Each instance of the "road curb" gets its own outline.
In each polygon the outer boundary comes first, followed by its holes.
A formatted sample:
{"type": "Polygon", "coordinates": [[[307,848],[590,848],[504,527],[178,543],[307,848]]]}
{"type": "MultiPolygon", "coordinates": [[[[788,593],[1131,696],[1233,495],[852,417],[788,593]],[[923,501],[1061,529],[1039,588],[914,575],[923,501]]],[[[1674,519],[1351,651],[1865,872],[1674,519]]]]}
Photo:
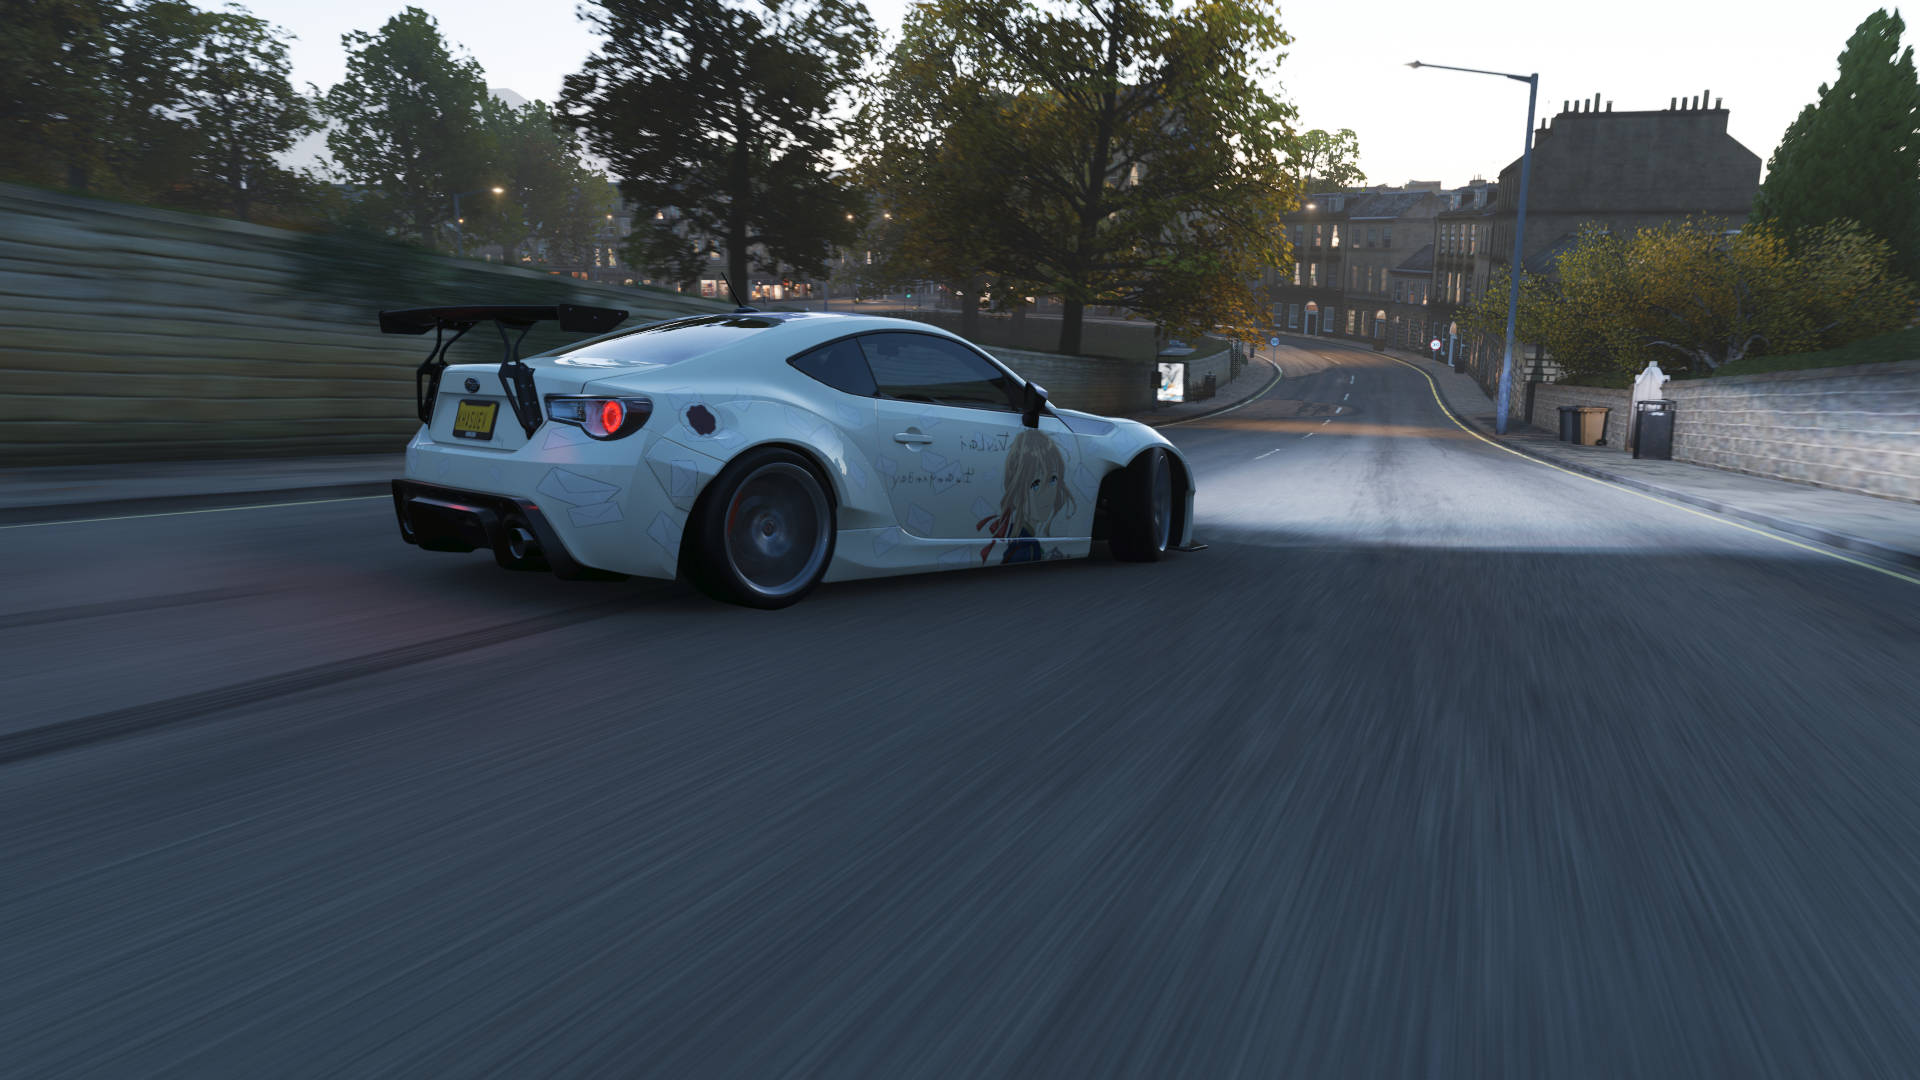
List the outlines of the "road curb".
{"type": "MultiPolygon", "coordinates": [[[[1485,437],[1530,459],[1648,494],[1713,512],[1840,549],[1868,556],[1909,568],[1920,568],[1920,552],[1890,547],[1870,539],[1770,513],[1751,509],[1692,492],[1673,488],[1583,461],[1543,453],[1531,446],[1497,434],[1476,418],[1448,407],[1460,421],[1485,437]]],[[[1423,369],[1415,368],[1423,374],[1432,375],[1423,369]]]]}
{"type": "Polygon", "coordinates": [[[108,498],[24,506],[0,507],[0,525],[14,525],[79,521],[163,513],[214,509],[250,504],[295,503],[300,501],[363,497],[387,494],[391,491],[390,480],[213,492],[124,499],[108,498]]]}
{"type": "Polygon", "coordinates": [[[1147,426],[1156,428],[1202,420],[1234,410],[1263,395],[1275,387],[1284,378],[1284,372],[1275,361],[1264,358],[1256,358],[1273,368],[1274,376],[1262,386],[1248,395],[1209,411],[1188,416],[1166,418],[1157,422],[1150,419],[1142,419],[1137,416],[1131,417],[1147,426]]]}

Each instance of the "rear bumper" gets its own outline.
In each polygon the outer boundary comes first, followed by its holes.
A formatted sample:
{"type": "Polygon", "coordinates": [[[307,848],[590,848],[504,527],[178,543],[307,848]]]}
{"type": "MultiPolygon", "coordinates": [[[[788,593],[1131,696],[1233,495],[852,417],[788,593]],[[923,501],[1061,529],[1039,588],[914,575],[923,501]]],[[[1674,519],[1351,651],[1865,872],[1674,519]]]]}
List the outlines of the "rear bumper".
{"type": "Polygon", "coordinates": [[[515,552],[516,529],[523,529],[534,537],[538,558],[543,560],[557,576],[564,578],[599,576],[604,573],[577,561],[541,510],[531,501],[461,490],[404,479],[392,480],[392,499],[402,539],[426,550],[460,552],[490,549],[502,565],[525,564],[528,557],[523,540],[515,552]]]}

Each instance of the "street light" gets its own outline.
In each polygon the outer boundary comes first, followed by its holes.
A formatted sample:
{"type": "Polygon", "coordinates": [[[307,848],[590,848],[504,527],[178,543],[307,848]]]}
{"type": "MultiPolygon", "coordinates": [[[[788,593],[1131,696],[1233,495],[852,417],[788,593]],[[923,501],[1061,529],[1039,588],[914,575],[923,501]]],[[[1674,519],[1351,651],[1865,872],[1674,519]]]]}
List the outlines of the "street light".
{"type": "Polygon", "coordinates": [[[489,188],[456,193],[453,195],[457,242],[457,252],[460,256],[464,257],[464,239],[463,230],[459,227],[465,223],[460,208],[460,201],[463,196],[484,193],[491,193],[497,196],[505,193],[505,187],[496,185],[489,188]]]}
{"type": "Polygon", "coordinates": [[[1503,361],[1498,391],[1498,402],[1495,426],[1497,434],[1505,435],[1511,396],[1511,376],[1515,342],[1525,219],[1530,175],[1530,162],[1539,74],[1524,75],[1423,63],[1415,60],[1407,66],[1417,70],[1423,67],[1490,75],[1527,83],[1530,87],[1526,136],[1524,145],[1513,254],[1510,270],[1510,292],[1503,361]]]}

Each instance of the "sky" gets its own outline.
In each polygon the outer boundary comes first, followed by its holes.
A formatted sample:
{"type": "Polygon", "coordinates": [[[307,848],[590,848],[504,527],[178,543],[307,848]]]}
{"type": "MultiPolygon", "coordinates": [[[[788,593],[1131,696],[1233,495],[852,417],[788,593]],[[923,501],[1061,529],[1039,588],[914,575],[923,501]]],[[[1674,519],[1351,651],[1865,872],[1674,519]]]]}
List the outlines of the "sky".
{"type": "MultiPolygon", "coordinates": [[[[1280,94],[1298,108],[1301,128],[1355,129],[1370,184],[1439,179],[1450,186],[1497,175],[1522,149],[1527,102],[1525,84],[1482,76],[1405,67],[1412,61],[1540,75],[1540,116],[1557,114],[1563,101],[1600,95],[1618,111],[1665,109],[1670,98],[1707,92],[1725,100],[1732,135],[1766,161],[1788,124],[1836,72],[1836,59],[1856,25],[1881,4],[1848,0],[1819,4],[1778,0],[1615,0],[1611,3],[1528,0],[1477,0],[1462,5],[1437,0],[1303,0],[1280,5],[1281,23],[1295,39],[1280,67],[1280,94]]],[[[444,35],[481,62],[489,84],[550,101],[597,43],[573,0],[413,0],[436,17],[444,35]]],[[[244,7],[297,35],[291,53],[295,85],[332,85],[344,72],[343,32],[375,29],[404,6],[401,0],[242,0],[244,7]]],[[[908,0],[867,0],[881,30],[897,30],[908,0]]],[[[1920,41],[1910,23],[1905,44],[1920,41]]]]}

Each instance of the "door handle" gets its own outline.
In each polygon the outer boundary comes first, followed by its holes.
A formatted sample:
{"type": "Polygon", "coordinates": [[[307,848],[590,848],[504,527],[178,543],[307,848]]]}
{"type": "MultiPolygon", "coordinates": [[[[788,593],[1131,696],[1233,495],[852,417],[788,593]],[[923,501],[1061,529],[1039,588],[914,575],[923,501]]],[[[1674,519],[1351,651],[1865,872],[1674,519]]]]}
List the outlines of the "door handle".
{"type": "Polygon", "coordinates": [[[897,432],[894,437],[895,441],[903,444],[914,445],[921,445],[930,444],[935,440],[932,436],[917,432],[897,432]]]}

